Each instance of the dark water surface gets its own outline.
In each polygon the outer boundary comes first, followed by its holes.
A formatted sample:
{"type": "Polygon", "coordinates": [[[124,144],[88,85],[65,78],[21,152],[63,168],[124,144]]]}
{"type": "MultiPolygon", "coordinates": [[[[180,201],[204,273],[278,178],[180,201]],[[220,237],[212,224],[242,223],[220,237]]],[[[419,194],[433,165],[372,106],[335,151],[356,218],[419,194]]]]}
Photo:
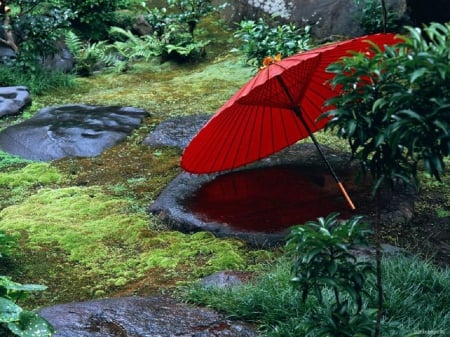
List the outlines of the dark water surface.
{"type": "Polygon", "coordinates": [[[191,212],[204,221],[211,221],[228,224],[235,229],[241,231],[274,233],[280,232],[293,225],[304,223],[309,220],[314,220],[318,217],[337,211],[344,217],[351,216],[352,212],[341,194],[337,184],[329,172],[325,169],[319,171],[297,166],[288,165],[246,170],[225,174],[202,186],[187,202],[187,207],[191,212]]]}

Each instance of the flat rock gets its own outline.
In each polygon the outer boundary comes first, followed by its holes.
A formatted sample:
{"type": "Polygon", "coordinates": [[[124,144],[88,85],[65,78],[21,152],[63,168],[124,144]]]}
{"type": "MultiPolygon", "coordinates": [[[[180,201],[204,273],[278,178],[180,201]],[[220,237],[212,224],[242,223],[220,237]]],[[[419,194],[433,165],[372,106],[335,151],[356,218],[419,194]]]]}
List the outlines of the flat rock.
{"type": "Polygon", "coordinates": [[[23,86],[11,86],[9,87],[0,87],[0,117],[7,115],[15,115],[19,113],[24,108],[31,103],[31,98],[27,87],[23,86]]]}
{"type": "Polygon", "coordinates": [[[252,326],[243,322],[231,321],[224,316],[210,309],[191,306],[179,303],[173,299],[165,297],[122,297],[56,305],[41,309],[39,314],[53,325],[57,332],[52,337],[173,337],[254,337],[258,336],[252,326]]]}
{"type": "Polygon", "coordinates": [[[170,118],[162,122],[145,138],[143,143],[149,146],[171,146],[185,148],[194,135],[201,129],[211,117],[211,115],[205,114],[198,114],[200,115],[182,116],[170,118]]]}
{"type": "Polygon", "coordinates": [[[115,106],[100,106],[78,104],[48,107],[42,109],[31,118],[21,123],[9,127],[0,132],[0,150],[16,155],[25,159],[41,161],[50,161],[66,157],[91,157],[99,155],[106,149],[122,140],[141,124],[143,118],[149,114],[140,108],[115,106]]]}

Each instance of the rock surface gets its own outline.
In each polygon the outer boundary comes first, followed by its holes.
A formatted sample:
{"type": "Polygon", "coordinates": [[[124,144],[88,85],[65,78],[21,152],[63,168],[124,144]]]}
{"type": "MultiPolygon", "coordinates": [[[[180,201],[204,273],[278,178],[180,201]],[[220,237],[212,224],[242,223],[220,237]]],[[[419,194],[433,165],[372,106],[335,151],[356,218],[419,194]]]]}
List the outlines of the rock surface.
{"type": "Polygon", "coordinates": [[[40,310],[39,314],[53,325],[57,332],[52,337],[198,337],[257,337],[256,332],[251,326],[245,323],[228,320],[222,315],[210,309],[194,307],[179,303],[172,299],[164,297],[123,297],[97,300],[75,303],[62,304],[49,307],[40,310]]]}
{"type": "Polygon", "coordinates": [[[211,115],[205,114],[199,114],[201,115],[183,116],[171,118],[164,121],[157,126],[152,133],[145,138],[143,143],[150,146],[172,146],[184,149],[192,138],[211,117],[211,115]]]}
{"type": "Polygon", "coordinates": [[[4,151],[26,159],[42,161],[50,161],[66,157],[89,157],[96,156],[123,139],[139,126],[142,121],[149,113],[144,110],[132,107],[83,105],[79,104],[49,107],[41,109],[35,116],[21,123],[11,126],[0,132],[0,148],[4,151]]]}
{"type": "MultiPolygon", "coordinates": [[[[313,25],[312,33],[315,38],[322,39],[335,35],[346,36],[355,36],[364,35],[364,30],[360,27],[356,16],[359,10],[354,0],[295,0],[291,1],[287,0],[268,1],[258,0],[231,0],[223,15],[225,20],[233,24],[242,20],[252,20],[274,14],[288,22],[293,22],[299,26],[303,26],[307,24],[313,25]]],[[[408,8],[405,0],[385,0],[389,9],[399,14],[403,21],[408,22],[408,8]]]]}
{"type": "Polygon", "coordinates": [[[12,86],[10,87],[0,87],[0,117],[7,115],[14,115],[18,114],[21,110],[31,103],[31,98],[27,87],[23,86],[12,86]]]}

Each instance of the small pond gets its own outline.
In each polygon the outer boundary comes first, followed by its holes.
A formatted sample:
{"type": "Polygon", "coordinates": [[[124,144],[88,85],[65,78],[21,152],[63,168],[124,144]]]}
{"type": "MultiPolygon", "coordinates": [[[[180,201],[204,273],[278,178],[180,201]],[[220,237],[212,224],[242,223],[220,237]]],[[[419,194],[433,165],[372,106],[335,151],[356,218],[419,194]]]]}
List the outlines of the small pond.
{"type": "Polygon", "coordinates": [[[344,217],[349,217],[352,213],[332,176],[326,170],[312,171],[304,167],[284,165],[272,167],[246,170],[222,175],[204,185],[190,198],[186,202],[186,208],[205,222],[217,222],[226,224],[239,231],[255,231],[269,233],[283,232],[286,228],[296,224],[301,224],[327,214],[338,211],[344,217]]]}

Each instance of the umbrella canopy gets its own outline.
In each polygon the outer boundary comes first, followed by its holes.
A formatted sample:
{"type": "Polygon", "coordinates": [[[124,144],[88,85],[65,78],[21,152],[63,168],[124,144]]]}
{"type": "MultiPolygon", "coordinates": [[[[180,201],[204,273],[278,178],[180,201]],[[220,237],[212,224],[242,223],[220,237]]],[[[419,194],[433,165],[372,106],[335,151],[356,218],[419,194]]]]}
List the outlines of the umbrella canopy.
{"type": "Polygon", "coordinates": [[[193,173],[211,173],[236,168],[268,156],[310,135],[308,131],[294,111],[298,108],[312,133],[326,126],[327,120],[317,122],[317,118],[326,111],[323,105],[326,100],[339,94],[327,83],[334,75],[325,71],[327,67],[344,56],[350,56],[350,51],[359,52],[370,52],[369,41],[381,47],[399,42],[393,34],[375,34],[328,45],[292,56],[271,64],[263,69],[226,102],[188,144],[182,156],[181,165],[184,170],[193,173]]]}
{"type": "Polygon", "coordinates": [[[264,68],[235,94],[230,100],[226,102],[194,137],[184,151],[181,161],[182,169],[192,173],[209,173],[233,169],[266,157],[287,147],[321,129],[326,125],[327,119],[317,120],[326,110],[323,106],[326,100],[337,95],[339,90],[331,88],[328,82],[334,75],[326,71],[328,66],[345,56],[350,56],[352,52],[365,52],[370,56],[371,46],[370,41],[381,48],[385,45],[391,45],[400,42],[393,34],[373,34],[324,46],[300,53],[271,64],[264,68]]]}

